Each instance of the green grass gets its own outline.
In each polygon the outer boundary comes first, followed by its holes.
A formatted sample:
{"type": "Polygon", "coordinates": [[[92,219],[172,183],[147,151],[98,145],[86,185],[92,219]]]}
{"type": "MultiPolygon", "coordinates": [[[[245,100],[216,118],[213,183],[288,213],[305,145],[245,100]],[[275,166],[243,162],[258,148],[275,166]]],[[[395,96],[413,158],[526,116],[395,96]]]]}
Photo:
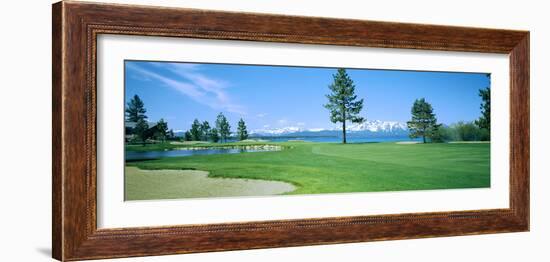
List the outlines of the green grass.
{"type": "MultiPolygon", "coordinates": [[[[224,177],[272,180],[289,182],[295,185],[298,189],[288,194],[301,194],[415,190],[463,188],[481,188],[490,186],[490,143],[472,144],[411,144],[377,143],[353,144],[290,142],[283,143],[270,143],[284,146],[285,150],[270,152],[259,152],[167,158],[156,160],[126,163],[130,166],[136,166],[142,169],[192,169],[209,171],[211,177],[224,177]]],[[[147,191],[147,184],[139,185],[139,180],[137,185],[147,191]]],[[[201,146],[212,146],[212,144],[201,144],[201,146]]],[[[263,144],[261,143],[244,143],[248,144],[263,144]]],[[[238,143],[226,144],[237,145],[238,143]]]]}

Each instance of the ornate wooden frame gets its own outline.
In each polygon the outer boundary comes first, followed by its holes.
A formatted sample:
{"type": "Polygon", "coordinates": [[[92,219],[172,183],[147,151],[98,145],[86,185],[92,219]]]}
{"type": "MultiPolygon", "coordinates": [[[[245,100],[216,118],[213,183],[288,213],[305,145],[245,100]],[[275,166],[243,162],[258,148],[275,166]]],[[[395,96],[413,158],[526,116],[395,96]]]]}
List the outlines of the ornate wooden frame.
{"type": "Polygon", "coordinates": [[[525,231],[529,231],[529,32],[504,30],[305,17],[168,8],[105,4],[66,1],[53,4],[53,109],[53,164],[53,257],[62,261],[107,258],[277,247],[431,237],[525,231]],[[117,34],[259,41],[432,50],[502,53],[510,55],[510,208],[485,210],[307,219],[255,222],[113,229],[97,229],[96,223],[96,42],[98,34],[117,34]]]}

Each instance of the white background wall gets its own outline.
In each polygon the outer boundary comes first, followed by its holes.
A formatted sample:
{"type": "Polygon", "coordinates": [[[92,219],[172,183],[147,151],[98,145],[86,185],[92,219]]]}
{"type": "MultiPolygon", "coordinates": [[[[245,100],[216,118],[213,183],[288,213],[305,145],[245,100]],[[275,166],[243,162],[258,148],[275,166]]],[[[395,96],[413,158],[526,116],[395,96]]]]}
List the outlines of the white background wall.
{"type": "MultiPolygon", "coordinates": [[[[103,1],[110,2],[139,3],[225,10],[290,14],[468,26],[531,30],[531,215],[531,233],[521,233],[441,238],[290,248],[285,248],[129,259],[123,261],[281,261],[299,259],[305,261],[404,261],[549,261],[550,257],[546,250],[550,242],[550,192],[547,188],[550,184],[548,124],[550,108],[550,81],[547,77],[550,69],[550,28],[545,24],[549,23],[547,1],[436,1],[358,1],[282,0],[248,1],[244,0],[218,1],[213,0],[193,1],[174,0],[154,1],[137,0],[129,1],[103,1]]],[[[0,261],[48,261],[50,256],[51,236],[51,76],[51,2],[42,0],[24,1],[4,1],[0,13],[1,38],[0,43],[0,210],[0,261]]]]}

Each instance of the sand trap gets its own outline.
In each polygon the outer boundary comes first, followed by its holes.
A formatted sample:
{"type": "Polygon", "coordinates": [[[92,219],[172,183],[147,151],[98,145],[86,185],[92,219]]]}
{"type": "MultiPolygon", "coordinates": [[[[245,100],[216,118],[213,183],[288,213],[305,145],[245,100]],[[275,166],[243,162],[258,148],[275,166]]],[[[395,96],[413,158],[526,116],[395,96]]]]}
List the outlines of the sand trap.
{"type": "Polygon", "coordinates": [[[238,196],[258,196],[277,195],[293,191],[297,188],[293,185],[285,182],[263,180],[232,178],[214,178],[208,177],[209,172],[197,170],[143,170],[136,167],[125,167],[125,192],[126,200],[172,199],[183,198],[229,197],[238,196]]]}

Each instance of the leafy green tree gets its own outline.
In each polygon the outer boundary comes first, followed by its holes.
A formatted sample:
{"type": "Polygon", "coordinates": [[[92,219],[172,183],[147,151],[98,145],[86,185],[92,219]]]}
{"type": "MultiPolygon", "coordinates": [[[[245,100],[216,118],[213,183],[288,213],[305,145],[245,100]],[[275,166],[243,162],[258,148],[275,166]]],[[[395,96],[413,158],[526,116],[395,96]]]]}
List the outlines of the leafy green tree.
{"type": "Polygon", "coordinates": [[[333,75],[333,83],[329,85],[331,93],[327,95],[328,103],[323,106],[330,111],[330,119],[332,123],[342,123],[342,128],[343,138],[342,143],[346,144],[346,122],[359,123],[363,122],[365,119],[359,115],[359,114],[363,107],[364,99],[358,100],[355,91],[355,85],[352,79],[350,78],[345,69],[338,69],[337,73],[333,75]]]}
{"type": "Polygon", "coordinates": [[[194,122],[193,122],[190,130],[191,138],[194,141],[198,141],[202,140],[201,124],[198,119],[195,119],[194,122]]]}
{"type": "Polygon", "coordinates": [[[476,124],[472,122],[464,122],[460,121],[451,127],[455,129],[457,141],[485,141],[489,140],[489,131],[485,128],[481,128],[476,124]]]}
{"type": "Polygon", "coordinates": [[[490,123],[490,116],[491,112],[490,105],[490,76],[489,74],[485,75],[489,78],[489,86],[484,89],[480,89],[479,91],[479,95],[482,99],[482,102],[480,106],[481,111],[481,115],[479,119],[475,121],[475,123],[478,127],[482,129],[486,129],[488,132],[486,133],[490,133],[491,124],[490,123]]]}
{"type": "Polygon", "coordinates": [[[220,139],[219,133],[217,129],[218,128],[212,128],[210,132],[210,138],[212,142],[217,143],[220,139]]]}
{"type": "Polygon", "coordinates": [[[238,123],[237,131],[237,135],[240,141],[244,140],[248,138],[248,134],[246,125],[243,119],[241,118],[238,123]]]}
{"type": "Polygon", "coordinates": [[[461,121],[448,126],[440,127],[438,134],[442,141],[485,141],[489,140],[489,131],[484,128],[480,128],[472,122],[465,122],[461,121]]]}
{"type": "Polygon", "coordinates": [[[192,141],[192,136],[190,131],[186,131],[184,134],[184,140],[187,141],[192,141]]]}
{"type": "Polygon", "coordinates": [[[436,143],[441,143],[445,141],[445,136],[444,129],[442,126],[442,124],[437,124],[435,125],[434,125],[431,131],[431,135],[430,138],[431,142],[436,143]]]}
{"type": "Polygon", "coordinates": [[[456,130],[451,126],[446,126],[440,125],[434,133],[437,132],[435,135],[437,140],[439,140],[435,142],[455,141],[457,140],[456,130]]]}
{"type": "Polygon", "coordinates": [[[464,122],[460,121],[454,126],[457,131],[457,136],[460,142],[461,141],[474,141],[478,140],[479,133],[478,131],[478,127],[472,123],[470,122],[464,122]]]}
{"type": "Polygon", "coordinates": [[[147,132],[149,128],[148,123],[143,119],[138,119],[134,128],[134,132],[137,137],[138,140],[142,142],[143,145],[145,145],[145,141],[147,140],[147,132]]]}
{"type": "Polygon", "coordinates": [[[217,117],[216,122],[216,128],[218,131],[220,136],[220,140],[223,142],[226,142],[230,135],[231,134],[230,129],[231,127],[226,117],[220,112],[217,117]]]}
{"type": "Polygon", "coordinates": [[[416,99],[411,110],[412,116],[412,120],[407,122],[407,126],[410,131],[409,137],[413,138],[422,137],[424,143],[426,143],[426,138],[431,138],[436,135],[440,127],[441,126],[437,124],[437,120],[432,107],[424,98],[416,99]]]}
{"type": "Polygon", "coordinates": [[[167,122],[163,119],[161,118],[155,127],[155,133],[154,135],[157,140],[165,141],[167,137],[168,133],[168,126],[167,122]]]}
{"type": "Polygon", "coordinates": [[[205,121],[201,124],[200,129],[202,136],[202,140],[204,141],[208,141],[210,134],[211,130],[210,123],[209,125],[208,121],[205,121]]]}
{"type": "Polygon", "coordinates": [[[136,123],[140,120],[144,120],[148,117],[145,115],[146,111],[145,107],[143,102],[138,95],[134,95],[134,97],[127,104],[126,111],[125,109],[126,116],[126,120],[130,122],[134,122],[136,123]]]}
{"type": "Polygon", "coordinates": [[[167,134],[168,139],[171,140],[175,139],[175,135],[173,129],[170,129],[167,134]]]}

